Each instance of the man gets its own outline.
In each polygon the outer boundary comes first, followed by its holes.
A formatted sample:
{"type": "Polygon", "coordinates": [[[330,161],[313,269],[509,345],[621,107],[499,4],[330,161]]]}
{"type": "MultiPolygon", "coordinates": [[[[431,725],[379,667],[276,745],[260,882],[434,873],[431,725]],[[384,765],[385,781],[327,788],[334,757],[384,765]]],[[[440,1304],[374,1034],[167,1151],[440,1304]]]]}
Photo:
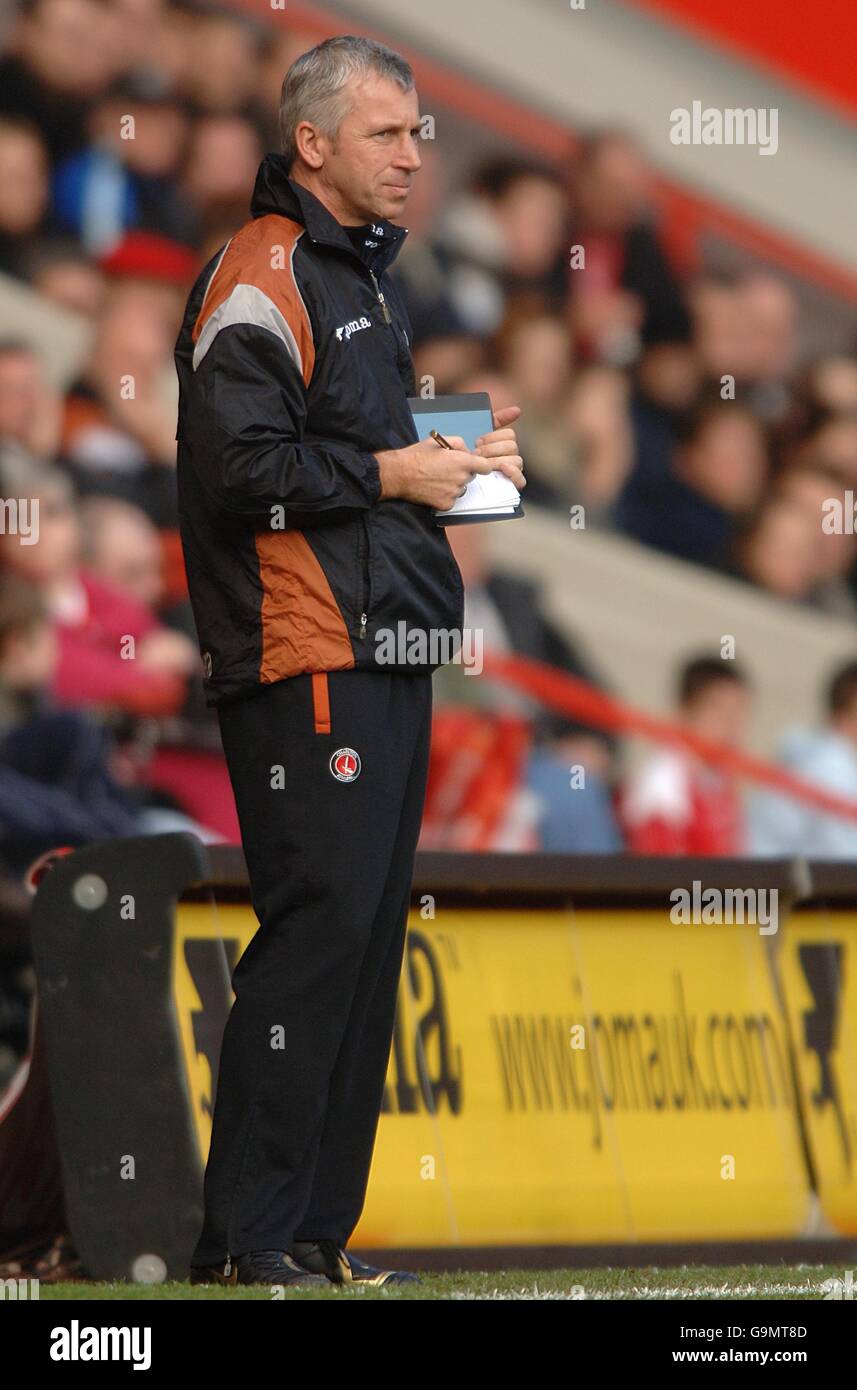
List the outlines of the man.
{"type": "Polygon", "coordinates": [[[434,510],[449,508],[473,475],[500,468],[520,487],[524,482],[513,428],[518,406],[500,412],[473,454],[455,437],[450,450],[418,441],[406,398],[416,390],[409,348],[410,328],[387,272],[407,232],[389,220],[401,215],[420,160],[418,103],[409,67],[399,56],[368,40],[338,36],[299,57],[285,76],[281,110],[283,156],[269,155],[260,167],[248,222],[205,269],[191,293],[175,353],[180,382],[178,482],[182,537],[210,704],[216,705],[236,802],[259,929],[233,974],[235,1002],[225,1031],[205,1188],[205,1223],[192,1263],[193,1280],[248,1283],[385,1282],[401,1273],[371,1269],[344,1251],[363,1205],[390,1048],[414,856],[423,803],[430,727],[431,665],[382,666],[375,659],[375,636],[384,628],[425,634],[462,627],[462,580],[434,510]]]}

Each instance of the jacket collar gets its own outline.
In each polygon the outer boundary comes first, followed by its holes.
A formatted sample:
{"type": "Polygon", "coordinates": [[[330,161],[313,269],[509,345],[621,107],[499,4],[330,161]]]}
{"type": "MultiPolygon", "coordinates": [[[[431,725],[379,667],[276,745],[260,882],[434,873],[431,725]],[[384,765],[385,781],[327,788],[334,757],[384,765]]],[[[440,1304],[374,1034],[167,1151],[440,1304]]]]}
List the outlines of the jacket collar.
{"type": "MultiPolygon", "coordinates": [[[[259,167],[251,202],[251,215],[255,218],[274,213],[291,218],[304,226],[309,237],[314,243],[332,246],[347,253],[361,264],[365,265],[342,226],[319,199],[305,187],[291,179],[288,174],[289,166],[284,156],[271,153],[266,155],[259,167]]],[[[381,229],[378,234],[379,245],[372,258],[373,269],[377,272],[385,270],[395,259],[409,231],[384,219],[377,219],[373,225],[381,229]]]]}

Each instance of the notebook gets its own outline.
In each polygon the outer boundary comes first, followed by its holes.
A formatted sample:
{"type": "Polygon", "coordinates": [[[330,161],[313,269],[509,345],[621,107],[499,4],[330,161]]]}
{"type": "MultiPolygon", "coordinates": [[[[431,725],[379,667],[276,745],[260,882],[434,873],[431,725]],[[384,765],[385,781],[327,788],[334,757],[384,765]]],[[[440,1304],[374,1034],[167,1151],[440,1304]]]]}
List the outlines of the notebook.
{"type": "MultiPolygon", "coordinates": [[[[476,439],[495,429],[489,395],[483,391],[463,394],[439,396],[431,399],[408,398],[418,437],[422,441],[435,429],[444,437],[461,436],[471,450],[475,450],[476,439]]],[[[438,525],[465,524],[506,519],[524,515],[520,494],[512,482],[501,472],[495,471],[489,474],[476,475],[450,509],[434,512],[438,525]]]]}

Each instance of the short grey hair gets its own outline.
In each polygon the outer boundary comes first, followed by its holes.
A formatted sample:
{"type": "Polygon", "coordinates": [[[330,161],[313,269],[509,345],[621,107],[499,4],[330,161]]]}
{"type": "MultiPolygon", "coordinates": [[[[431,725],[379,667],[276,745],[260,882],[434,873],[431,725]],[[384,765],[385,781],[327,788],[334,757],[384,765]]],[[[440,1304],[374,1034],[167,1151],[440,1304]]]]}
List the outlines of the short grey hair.
{"type": "Polygon", "coordinates": [[[283,81],[279,118],[282,152],[290,165],[296,156],[295,129],[300,122],[306,120],[317,126],[329,138],[334,139],[352,104],[352,95],[348,88],[352,78],[362,78],[373,72],[396,83],[405,91],[413,90],[414,79],[411,67],[398,53],[371,39],[349,35],[327,39],[294,60],[283,81]]]}

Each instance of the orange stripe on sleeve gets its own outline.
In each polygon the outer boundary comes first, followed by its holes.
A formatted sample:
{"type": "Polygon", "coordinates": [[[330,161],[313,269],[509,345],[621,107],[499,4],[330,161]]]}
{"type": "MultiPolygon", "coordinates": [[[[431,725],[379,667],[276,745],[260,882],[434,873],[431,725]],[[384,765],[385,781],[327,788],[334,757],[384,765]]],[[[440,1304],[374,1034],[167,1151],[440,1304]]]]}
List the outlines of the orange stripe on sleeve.
{"type": "Polygon", "coordinates": [[[205,327],[241,286],[249,286],[265,295],[284,317],[299,349],[304,383],[309,386],[315,360],[315,348],[309,316],[295,277],[293,259],[296,245],[305,230],[300,224],[276,214],[269,214],[247,223],[231,240],[213,274],[191,334],[193,344],[197,345],[205,327]]]}

